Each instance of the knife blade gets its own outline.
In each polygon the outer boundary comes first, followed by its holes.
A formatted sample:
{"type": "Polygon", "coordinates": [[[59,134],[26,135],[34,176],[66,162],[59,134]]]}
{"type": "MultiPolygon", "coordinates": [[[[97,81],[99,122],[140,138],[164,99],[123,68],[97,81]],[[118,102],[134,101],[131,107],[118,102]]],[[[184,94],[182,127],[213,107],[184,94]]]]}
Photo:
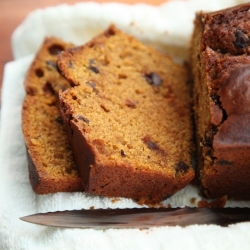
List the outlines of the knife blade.
{"type": "Polygon", "coordinates": [[[46,226],[70,228],[93,228],[97,229],[120,228],[146,228],[164,226],[185,226],[197,224],[197,225],[210,224],[225,226],[236,223],[250,221],[250,208],[134,208],[130,209],[103,209],[83,210],[61,211],[35,214],[19,218],[22,220],[28,222],[46,226]]]}

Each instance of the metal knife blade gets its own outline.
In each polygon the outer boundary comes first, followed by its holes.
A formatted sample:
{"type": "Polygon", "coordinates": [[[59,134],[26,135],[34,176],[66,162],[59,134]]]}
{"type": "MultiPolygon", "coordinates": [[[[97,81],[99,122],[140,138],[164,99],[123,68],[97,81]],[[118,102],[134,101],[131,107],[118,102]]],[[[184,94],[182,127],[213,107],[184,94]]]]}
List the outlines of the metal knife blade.
{"type": "Polygon", "coordinates": [[[144,228],[164,226],[185,226],[197,224],[199,225],[206,224],[214,224],[224,226],[240,222],[250,221],[250,208],[135,208],[131,209],[105,209],[83,210],[61,211],[35,214],[19,218],[22,220],[28,222],[46,226],[62,227],[67,228],[94,228],[98,229],[117,228],[144,228]]]}

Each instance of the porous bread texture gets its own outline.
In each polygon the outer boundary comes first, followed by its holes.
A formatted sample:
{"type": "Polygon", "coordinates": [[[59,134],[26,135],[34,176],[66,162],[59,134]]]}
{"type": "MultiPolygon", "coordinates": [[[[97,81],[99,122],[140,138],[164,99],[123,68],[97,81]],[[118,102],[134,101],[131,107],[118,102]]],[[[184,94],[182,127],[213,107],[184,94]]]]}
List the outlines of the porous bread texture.
{"type": "Polygon", "coordinates": [[[27,73],[24,85],[25,85],[26,95],[23,103],[22,112],[22,127],[25,141],[27,148],[27,152],[30,182],[34,191],[39,194],[45,194],[57,192],[66,192],[79,191],[83,190],[82,182],[76,167],[61,115],[58,106],[58,91],[70,87],[69,83],[58,73],[56,62],[58,54],[65,49],[73,46],[72,44],[68,44],[54,37],[46,38],[40,49],[34,59],[27,73]]]}
{"type": "Polygon", "coordinates": [[[191,155],[193,151],[190,88],[188,81],[188,71],[184,66],[176,64],[167,56],[160,53],[154,49],[146,46],[134,38],[111,26],[104,32],[85,45],[66,50],[59,55],[58,66],[61,72],[74,87],[59,93],[61,111],[69,136],[77,165],[81,174],[86,192],[111,197],[122,197],[131,198],[142,204],[154,204],[182,189],[195,177],[191,162],[191,155]]]}
{"type": "Polygon", "coordinates": [[[250,103],[250,84],[249,80],[250,52],[250,4],[246,4],[231,8],[209,13],[197,13],[195,21],[195,25],[191,49],[191,63],[194,79],[194,92],[197,147],[197,151],[198,173],[202,190],[205,196],[209,198],[217,198],[225,195],[232,199],[250,199],[250,103]]]}

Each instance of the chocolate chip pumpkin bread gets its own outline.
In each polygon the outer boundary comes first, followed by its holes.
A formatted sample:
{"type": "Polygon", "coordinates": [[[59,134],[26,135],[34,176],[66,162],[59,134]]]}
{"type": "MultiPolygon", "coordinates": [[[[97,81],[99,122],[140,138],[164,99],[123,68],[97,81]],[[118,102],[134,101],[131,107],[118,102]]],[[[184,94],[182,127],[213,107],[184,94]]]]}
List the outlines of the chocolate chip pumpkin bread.
{"type": "Polygon", "coordinates": [[[160,53],[154,49],[146,46],[134,38],[111,26],[103,33],[96,37],[86,45],[66,50],[59,55],[58,66],[61,72],[74,87],[60,92],[60,107],[72,146],[76,162],[83,180],[85,192],[111,197],[124,197],[131,198],[141,203],[154,204],[182,189],[194,178],[194,172],[191,164],[192,144],[192,133],[190,88],[188,84],[188,72],[185,67],[176,64],[167,56],[160,53]]]}
{"type": "Polygon", "coordinates": [[[71,44],[67,44],[56,38],[51,38],[46,39],[37,54],[27,73],[25,84],[26,95],[23,103],[22,116],[22,127],[27,149],[29,172],[30,181],[35,192],[39,194],[44,194],[58,192],[66,192],[83,190],[82,183],[73,159],[73,156],[60,112],[58,108],[58,91],[66,89],[71,85],[58,73],[56,62],[58,54],[63,50],[72,46],[71,44]]]}
{"type": "Polygon", "coordinates": [[[193,74],[195,82],[194,87],[196,134],[198,149],[198,172],[203,192],[208,198],[214,198],[226,195],[232,199],[250,199],[250,80],[250,9],[250,4],[246,4],[210,13],[197,12],[191,52],[193,74]]]}

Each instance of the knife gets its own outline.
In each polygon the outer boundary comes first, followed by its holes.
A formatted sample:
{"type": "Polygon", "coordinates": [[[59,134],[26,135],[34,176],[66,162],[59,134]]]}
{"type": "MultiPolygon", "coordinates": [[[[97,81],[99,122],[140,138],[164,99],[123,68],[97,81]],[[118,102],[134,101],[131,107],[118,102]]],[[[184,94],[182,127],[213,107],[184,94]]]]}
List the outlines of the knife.
{"type": "Polygon", "coordinates": [[[164,226],[185,226],[197,224],[197,225],[210,224],[225,226],[236,223],[250,221],[250,208],[134,208],[130,209],[102,209],[61,211],[35,214],[19,218],[22,220],[28,222],[46,226],[69,228],[93,228],[97,229],[120,228],[144,228],[164,226]]]}

